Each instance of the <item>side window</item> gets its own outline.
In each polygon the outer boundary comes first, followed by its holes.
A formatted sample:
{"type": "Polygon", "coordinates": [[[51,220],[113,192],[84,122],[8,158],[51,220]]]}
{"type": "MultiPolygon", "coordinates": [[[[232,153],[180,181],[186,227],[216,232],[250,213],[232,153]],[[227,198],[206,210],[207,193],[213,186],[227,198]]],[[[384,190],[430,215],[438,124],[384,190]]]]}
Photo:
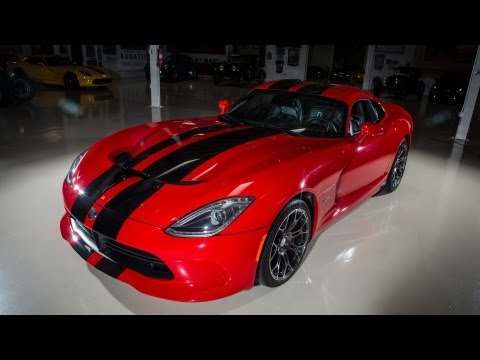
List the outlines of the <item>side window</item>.
{"type": "Polygon", "coordinates": [[[38,65],[44,63],[43,59],[39,57],[31,57],[27,59],[27,61],[28,63],[38,65]]]}
{"type": "Polygon", "coordinates": [[[352,111],[352,116],[350,122],[350,134],[353,135],[359,133],[361,125],[366,122],[372,122],[376,121],[376,117],[367,100],[360,100],[353,104],[352,111]]]}
{"type": "Polygon", "coordinates": [[[378,116],[376,111],[373,107],[370,101],[369,102],[368,100],[364,102],[366,108],[369,114],[370,121],[375,123],[379,121],[378,116]]]}
{"type": "Polygon", "coordinates": [[[379,121],[382,120],[385,115],[385,112],[381,105],[377,102],[372,100],[370,100],[370,102],[376,114],[379,121]]]}

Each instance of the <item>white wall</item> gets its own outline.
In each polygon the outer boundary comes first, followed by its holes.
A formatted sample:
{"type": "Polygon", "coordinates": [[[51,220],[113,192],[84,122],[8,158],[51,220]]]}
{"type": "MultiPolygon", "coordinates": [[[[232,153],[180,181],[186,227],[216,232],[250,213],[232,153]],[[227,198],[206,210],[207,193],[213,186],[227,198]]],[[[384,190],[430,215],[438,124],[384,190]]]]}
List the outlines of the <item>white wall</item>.
{"type": "Polygon", "coordinates": [[[268,60],[268,56],[266,57],[265,66],[266,77],[266,81],[291,78],[305,80],[308,55],[308,45],[301,45],[300,51],[299,62],[299,66],[288,66],[288,47],[284,48],[286,53],[281,57],[277,57],[277,47],[274,45],[266,45],[266,53],[271,52],[272,56],[270,60],[268,60]],[[284,60],[283,73],[276,73],[276,60],[284,60]]]}

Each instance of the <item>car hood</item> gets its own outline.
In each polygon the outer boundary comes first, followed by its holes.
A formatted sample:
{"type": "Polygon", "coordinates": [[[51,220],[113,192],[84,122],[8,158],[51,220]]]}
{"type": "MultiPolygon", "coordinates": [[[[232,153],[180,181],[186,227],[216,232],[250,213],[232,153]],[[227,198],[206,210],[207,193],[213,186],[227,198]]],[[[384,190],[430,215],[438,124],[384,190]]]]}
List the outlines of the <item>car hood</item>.
{"type": "MultiPolygon", "coordinates": [[[[96,202],[96,206],[116,214],[120,218],[129,218],[164,228],[180,217],[210,202],[230,196],[250,196],[261,197],[268,187],[269,176],[274,168],[287,164],[295,163],[298,158],[310,152],[312,139],[283,134],[276,131],[245,126],[232,126],[218,122],[215,117],[199,120],[191,119],[168,121],[161,125],[152,126],[150,132],[146,126],[124,131],[117,135],[107,138],[94,146],[87,154],[78,169],[75,178],[78,182],[72,185],[96,202]],[[106,173],[110,173],[101,181],[97,179],[106,173]]],[[[338,143],[338,139],[314,139],[316,149],[331,146],[338,143]]]]}
{"type": "Polygon", "coordinates": [[[111,75],[110,71],[102,67],[81,66],[77,65],[69,65],[65,66],[52,66],[48,67],[51,71],[59,73],[63,73],[67,71],[76,72],[84,71],[96,76],[109,75],[111,75]]]}

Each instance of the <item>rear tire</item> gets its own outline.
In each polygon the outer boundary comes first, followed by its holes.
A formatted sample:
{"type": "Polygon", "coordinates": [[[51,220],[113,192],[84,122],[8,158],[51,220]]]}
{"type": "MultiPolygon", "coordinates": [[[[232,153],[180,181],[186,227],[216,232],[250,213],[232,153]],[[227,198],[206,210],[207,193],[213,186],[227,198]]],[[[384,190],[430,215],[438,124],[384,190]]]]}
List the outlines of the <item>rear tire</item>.
{"type": "Polygon", "coordinates": [[[171,74],[170,80],[173,82],[179,81],[178,80],[178,72],[175,70],[173,70],[171,74]]]}
{"type": "Polygon", "coordinates": [[[396,155],[387,179],[387,181],[383,189],[389,193],[395,191],[398,187],[403,177],[407,161],[408,153],[409,150],[407,140],[404,138],[400,144],[396,155]]]}
{"type": "Polygon", "coordinates": [[[34,96],[36,91],[36,87],[34,82],[26,77],[16,77],[12,83],[12,94],[15,99],[19,101],[24,102],[31,100],[34,96]]]}
{"type": "Polygon", "coordinates": [[[295,273],[301,265],[307,246],[311,238],[311,224],[312,218],[309,207],[303,200],[295,199],[285,206],[280,212],[273,224],[266,239],[257,271],[257,282],[268,287],[277,287],[288,281],[295,273]]]}

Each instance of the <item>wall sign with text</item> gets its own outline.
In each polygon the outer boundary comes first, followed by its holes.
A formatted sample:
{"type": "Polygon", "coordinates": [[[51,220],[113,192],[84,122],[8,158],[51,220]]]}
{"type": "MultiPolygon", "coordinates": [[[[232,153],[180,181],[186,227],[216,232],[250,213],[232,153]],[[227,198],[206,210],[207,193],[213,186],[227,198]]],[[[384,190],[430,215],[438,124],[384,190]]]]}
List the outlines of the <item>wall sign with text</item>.
{"type": "Polygon", "coordinates": [[[403,45],[375,45],[375,52],[390,53],[396,53],[400,54],[404,53],[404,50],[405,46],[403,45]]]}
{"type": "Polygon", "coordinates": [[[131,50],[121,49],[120,54],[120,70],[143,70],[145,64],[149,61],[147,58],[147,52],[144,50],[131,50]]]}

